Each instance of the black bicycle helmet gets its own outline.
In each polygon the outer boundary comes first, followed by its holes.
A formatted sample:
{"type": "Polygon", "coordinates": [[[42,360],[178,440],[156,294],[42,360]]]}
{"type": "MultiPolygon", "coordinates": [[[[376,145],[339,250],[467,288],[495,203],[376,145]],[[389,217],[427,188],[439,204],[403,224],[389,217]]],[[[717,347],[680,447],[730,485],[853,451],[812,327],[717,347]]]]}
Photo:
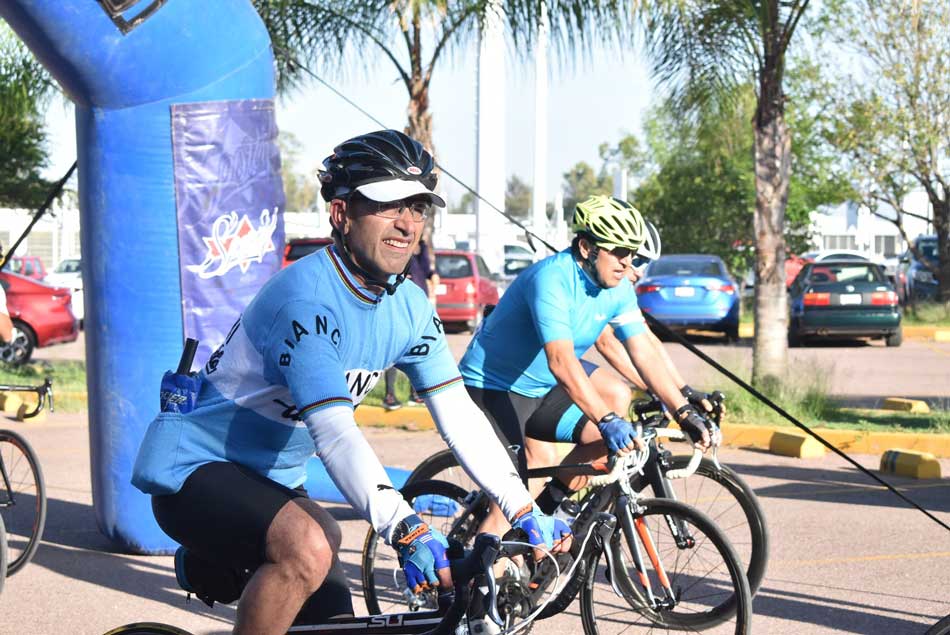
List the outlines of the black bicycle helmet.
{"type": "Polygon", "coordinates": [[[436,205],[444,207],[445,201],[434,193],[438,178],[433,171],[435,166],[431,155],[419,142],[396,130],[382,130],[358,136],[343,142],[334,149],[334,153],[323,161],[324,169],[318,172],[321,183],[321,195],[326,201],[347,196],[357,190],[365,197],[381,202],[400,200],[416,195],[425,195],[436,205]]]}

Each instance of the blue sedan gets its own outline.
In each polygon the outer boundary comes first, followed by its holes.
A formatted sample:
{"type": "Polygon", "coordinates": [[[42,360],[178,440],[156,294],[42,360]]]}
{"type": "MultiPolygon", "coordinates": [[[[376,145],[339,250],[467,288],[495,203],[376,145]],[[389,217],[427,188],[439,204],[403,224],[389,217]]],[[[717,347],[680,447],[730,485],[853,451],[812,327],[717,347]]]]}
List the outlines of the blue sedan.
{"type": "Polygon", "coordinates": [[[690,328],[723,332],[730,341],[738,340],[739,314],[739,301],[736,284],[729,274],[720,257],[707,255],[670,255],[663,256],[649,265],[643,278],[636,287],[639,305],[643,311],[650,314],[669,327],[680,329],[690,328]]]}

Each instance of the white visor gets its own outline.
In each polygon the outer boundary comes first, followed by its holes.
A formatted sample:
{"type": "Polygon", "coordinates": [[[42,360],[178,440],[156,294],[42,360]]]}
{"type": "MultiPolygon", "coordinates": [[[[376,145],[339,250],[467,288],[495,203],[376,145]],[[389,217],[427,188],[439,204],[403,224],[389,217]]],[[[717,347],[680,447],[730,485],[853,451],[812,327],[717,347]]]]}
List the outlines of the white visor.
{"type": "Polygon", "coordinates": [[[399,201],[418,195],[426,195],[434,205],[445,208],[445,202],[442,198],[431,191],[420,181],[413,180],[391,179],[393,180],[380,181],[359,186],[354,189],[370,200],[381,202],[399,201]]]}

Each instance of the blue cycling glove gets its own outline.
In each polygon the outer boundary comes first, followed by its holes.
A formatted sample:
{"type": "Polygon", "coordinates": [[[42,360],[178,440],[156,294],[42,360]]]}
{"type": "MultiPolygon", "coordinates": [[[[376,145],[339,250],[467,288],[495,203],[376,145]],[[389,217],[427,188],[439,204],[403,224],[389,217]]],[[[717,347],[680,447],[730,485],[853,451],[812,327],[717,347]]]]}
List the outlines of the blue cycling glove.
{"type": "Polygon", "coordinates": [[[185,414],[192,411],[195,406],[202,382],[199,374],[181,374],[170,371],[166,371],[162,379],[160,389],[160,408],[162,412],[174,412],[185,414]]]}
{"type": "Polygon", "coordinates": [[[552,548],[558,545],[571,536],[572,532],[568,525],[559,518],[543,514],[537,506],[526,506],[512,522],[512,528],[524,531],[528,537],[528,541],[532,546],[552,548]]]}
{"type": "Polygon", "coordinates": [[[613,453],[632,447],[637,436],[637,430],[630,422],[620,417],[611,411],[598,422],[597,426],[606,444],[609,451],[613,453]]]}
{"type": "Polygon", "coordinates": [[[392,543],[397,552],[400,564],[403,568],[409,589],[416,593],[434,586],[438,586],[439,582],[436,571],[449,566],[449,561],[446,554],[448,544],[446,539],[440,531],[431,528],[417,516],[413,514],[400,521],[393,533],[392,543]]]}

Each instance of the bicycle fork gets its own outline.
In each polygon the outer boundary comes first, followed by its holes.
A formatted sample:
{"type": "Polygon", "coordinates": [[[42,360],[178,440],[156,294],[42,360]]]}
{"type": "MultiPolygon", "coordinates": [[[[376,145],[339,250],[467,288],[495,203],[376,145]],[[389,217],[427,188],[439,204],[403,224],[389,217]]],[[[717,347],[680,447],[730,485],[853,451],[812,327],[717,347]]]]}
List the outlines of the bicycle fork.
{"type": "MultiPolygon", "coordinates": [[[[676,606],[678,600],[656,548],[656,545],[643,517],[635,513],[635,505],[627,494],[621,494],[618,498],[616,507],[619,513],[623,538],[627,541],[640,584],[646,595],[645,600],[652,610],[669,610],[676,606]],[[643,554],[644,550],[655,572],[663,597],[658,598],[649,577],[643,554]]],[[[622,564],[613,561],[610,549],[604,549],[608,556],[608,565],[611,569],[611,580],[615,593],[622,598],[625,594],[618,588],[617,580],[625,579],[625,574],[617,570],[622,564]]]]}

